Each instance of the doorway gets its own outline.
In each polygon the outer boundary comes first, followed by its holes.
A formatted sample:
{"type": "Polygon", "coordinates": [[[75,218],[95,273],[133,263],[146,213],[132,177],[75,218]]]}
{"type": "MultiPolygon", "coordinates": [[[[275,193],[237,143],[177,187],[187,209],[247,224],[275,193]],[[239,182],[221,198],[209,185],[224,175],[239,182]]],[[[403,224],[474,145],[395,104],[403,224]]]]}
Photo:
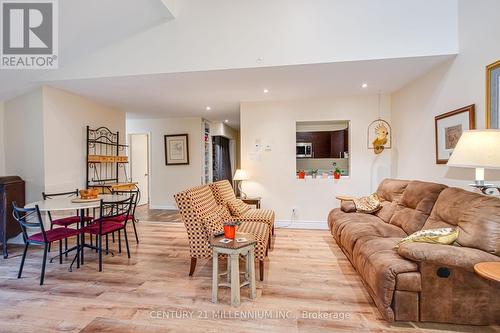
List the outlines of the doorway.
{"type": "Polygon", "coordinates": [[[129,134],[130,152],[130,173],[132,182],[136,182],[141,194],[138,204],[139,205],[149,204],[149,174],[150,176],[149,167],[149,134],[129,134]]]}
{"type": "Polygon", "coordinates": [[[235,144],[231,145],[231,140],[225,137],[221,136],[212,136],[212,153],[213,159],[212,157],[213,180],[214,182],[227,179],[232,183],[232,179],[234,164],[234,152],[231,151],[234,150],[234,145],[235,144]]]}

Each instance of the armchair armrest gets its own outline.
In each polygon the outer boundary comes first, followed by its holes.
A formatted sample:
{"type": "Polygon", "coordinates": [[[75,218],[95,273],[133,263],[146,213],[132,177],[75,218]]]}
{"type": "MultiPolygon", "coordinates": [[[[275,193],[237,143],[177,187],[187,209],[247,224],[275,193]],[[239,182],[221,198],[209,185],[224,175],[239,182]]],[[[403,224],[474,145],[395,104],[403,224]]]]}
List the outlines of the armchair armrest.
{"type": "Polygon", "coordinates": [[[448,266],[458,267],[470,272],[474,272],[474,265],[481,262],[500,261],[500,257],[494,255],[478,249],[448,245],[425,243],[407,243],[401,245],[397,251],[399,255],[410,260],[420,262],[428,262],[434,264],[448,266]]]}

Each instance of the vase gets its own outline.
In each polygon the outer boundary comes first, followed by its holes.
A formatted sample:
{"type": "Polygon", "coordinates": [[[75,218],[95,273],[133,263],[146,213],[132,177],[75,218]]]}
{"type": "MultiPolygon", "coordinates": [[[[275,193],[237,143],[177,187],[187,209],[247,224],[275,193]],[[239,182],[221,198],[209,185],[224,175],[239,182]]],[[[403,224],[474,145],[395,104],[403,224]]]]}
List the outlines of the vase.
{"type": "Polygon", "coordinates": [[[334,179],[340,179],[341,178],[341,174],[339,173],[334,173],[334,179]]]}
{"type": "Polygon", "coordinates": [[[300,171],[298,175],[299,175],[299,179],[305,179],[305,172],[304,171],[300,171]]]}
{"type": "Polygon", "coordinates": [[[235,238],[235,234],[236,228],[234,225],[225,225],[224,228],[224,237],[227,239],[233,239],[235,238]]]}

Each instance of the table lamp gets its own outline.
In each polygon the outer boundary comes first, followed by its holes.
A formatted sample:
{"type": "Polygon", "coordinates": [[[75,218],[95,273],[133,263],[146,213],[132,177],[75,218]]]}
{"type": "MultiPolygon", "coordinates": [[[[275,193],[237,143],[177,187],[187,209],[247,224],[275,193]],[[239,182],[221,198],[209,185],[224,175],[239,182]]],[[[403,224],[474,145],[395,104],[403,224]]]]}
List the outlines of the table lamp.
{"type": "Polygon", "coordinates": [[[463,132],[447,164],[448,166],[466,168],[475,168],[475,182],[472,186],[477,187],[484,191],[483,189],[493,185],[485,184],[484,177],[484,169],[500,169],[500,130],[494,129],[488,129],[486,130],[471,130],[463,132]]]}
{"type": "Polygon", "coordinates": [[[245,170],[241,169],[237,169],[233,178],[233,181],[239,181],[238,185],[238,189],[242,198],[246,198],[247,197],[245,193],[242,190],[242,182],[249,179],[248,175],[245,170]]]}

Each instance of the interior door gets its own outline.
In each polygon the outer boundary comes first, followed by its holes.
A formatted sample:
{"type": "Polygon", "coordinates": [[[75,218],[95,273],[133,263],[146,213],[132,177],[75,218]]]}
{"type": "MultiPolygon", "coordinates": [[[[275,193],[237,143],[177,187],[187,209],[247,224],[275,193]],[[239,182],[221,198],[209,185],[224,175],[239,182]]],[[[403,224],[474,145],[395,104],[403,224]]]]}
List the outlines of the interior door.
{"type": "Polygon", "coordinates": [[[137,182],[137,185],[141,193],[140,201],[137,203],[140,205],[149,203],[149,157],[148,134],[130,134],[130,161],[131,177],[133,182],[137,182]]]}

